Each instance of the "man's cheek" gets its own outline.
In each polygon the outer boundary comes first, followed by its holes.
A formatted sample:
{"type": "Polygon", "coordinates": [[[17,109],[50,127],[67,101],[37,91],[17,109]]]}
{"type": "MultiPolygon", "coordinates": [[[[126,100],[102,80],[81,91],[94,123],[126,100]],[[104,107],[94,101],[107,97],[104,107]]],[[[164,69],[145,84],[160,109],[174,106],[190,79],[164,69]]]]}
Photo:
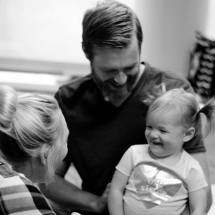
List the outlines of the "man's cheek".
{"type": "Polygon", "coordinates": [[[128,81],[127,82],[128,88],[132,88],[136,81],[138,77],[138,74],[134,74],[136,75],[129,75],[128,77],[128,81]]]}

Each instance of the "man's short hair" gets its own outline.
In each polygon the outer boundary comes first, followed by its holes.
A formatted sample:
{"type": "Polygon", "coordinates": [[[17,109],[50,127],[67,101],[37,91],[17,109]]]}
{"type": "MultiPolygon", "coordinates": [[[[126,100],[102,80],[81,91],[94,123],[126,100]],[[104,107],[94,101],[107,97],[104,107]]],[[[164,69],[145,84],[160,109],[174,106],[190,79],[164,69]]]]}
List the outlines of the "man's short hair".
{"type": "Polygon", "coordinates": [[[82,37],[82,47],[85,54],[88,59],[91,60],[93,59],[93,49],[96,47],[102,47],[125,48],[130,44],[132,37],[136,34],[137,39],[139,48],[141,51],[141,46],[143,38],[142,28],[139,20],[135,13],[127,6],[121,3],[114,1],[106,1],[98,4],[97,6],[87,11],[84,16],[82,23],[83,30],[82,37]]]}

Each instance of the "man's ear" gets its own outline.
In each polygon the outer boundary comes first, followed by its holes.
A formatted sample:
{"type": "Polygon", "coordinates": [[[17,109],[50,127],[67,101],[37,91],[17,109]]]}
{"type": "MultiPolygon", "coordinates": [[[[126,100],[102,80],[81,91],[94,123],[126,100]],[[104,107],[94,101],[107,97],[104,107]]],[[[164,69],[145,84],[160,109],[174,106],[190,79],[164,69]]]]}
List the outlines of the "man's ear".
{"type": "Polygon", "coordinates": [[[183,140],[185,142],[189,141],[190,140],[194,137],[195,133],[195,128],[193,127],[191,127],[187,129],[184,135],[183,140]]]}
{"type": "Polygon", "coordinates": [[[41,162],[43,165],[47,165],[47,161],[51,146],[47,144],[43,144],[40,151],[40,158],[41,162]]]}

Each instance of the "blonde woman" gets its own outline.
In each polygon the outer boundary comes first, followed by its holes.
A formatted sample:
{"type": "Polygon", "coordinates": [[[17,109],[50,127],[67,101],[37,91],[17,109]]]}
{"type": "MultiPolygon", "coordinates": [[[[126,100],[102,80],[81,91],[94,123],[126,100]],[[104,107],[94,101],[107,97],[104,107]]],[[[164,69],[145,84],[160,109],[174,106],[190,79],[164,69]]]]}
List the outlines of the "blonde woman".
{"type": "Polygon", "coordinates": [[[47,200],[38,188],[37,183],[44,183],[50,181],[58,163],[64,158],[67,152],[67,143],[68,131],[66,123],[55,99],[51,97],[43,95],[25,94],[17,94],[15,90],[7,86],[0,86],[0,154],[0,214],[17,214],[21,215],[28,214],[34,215],[45,214],[55,214],[47,200]]]}

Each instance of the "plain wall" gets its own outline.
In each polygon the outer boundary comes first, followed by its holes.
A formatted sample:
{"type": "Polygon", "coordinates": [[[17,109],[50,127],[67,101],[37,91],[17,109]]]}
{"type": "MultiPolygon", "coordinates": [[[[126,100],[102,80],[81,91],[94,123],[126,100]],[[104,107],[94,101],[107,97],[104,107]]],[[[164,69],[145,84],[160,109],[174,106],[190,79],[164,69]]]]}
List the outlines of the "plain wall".
{"type": "Polygon", "coordinates": [[[204,33],[206,32],[206,28],[208,17],[208,5],[210,0],[137,0],[136,2],[135,9],[142,23],[144,35],[144,40],[142,48],[142,59],[149,62],[155,66],[166,70],[170,70],[175,73],[179,73],[186,78],[189,66],[189,56],[195,41],[195,31],[199,30],[204,33]]]}
{"type": "MultiPolygon", "coordinates": [[[[86,66],[86,72],[89,72],[87,67],[88,63],[81,49],[81,22],[85,10],[95,4],[97,0],[79,0],[77,5],[77,0],[0,0],[0,68],[4,69],[24,69],[29,70],[31,66],[35,70],[66,70],[79,73],[79,71],[73,68],[76,64],[75,68],[80,67],[81,73],[85,73],[82,65],[86,66]]],[[[208,19],[208,5],[212,0],[120,0],[130,6],[136,11],[142,23],[144,35],[144,40],[142,48],[142,59],[162,69],[169,70],[186,77],[189,65],[189,55],[193,47],[195,40],[195,30],[201,30],[204,34],[208,19]]]]}

